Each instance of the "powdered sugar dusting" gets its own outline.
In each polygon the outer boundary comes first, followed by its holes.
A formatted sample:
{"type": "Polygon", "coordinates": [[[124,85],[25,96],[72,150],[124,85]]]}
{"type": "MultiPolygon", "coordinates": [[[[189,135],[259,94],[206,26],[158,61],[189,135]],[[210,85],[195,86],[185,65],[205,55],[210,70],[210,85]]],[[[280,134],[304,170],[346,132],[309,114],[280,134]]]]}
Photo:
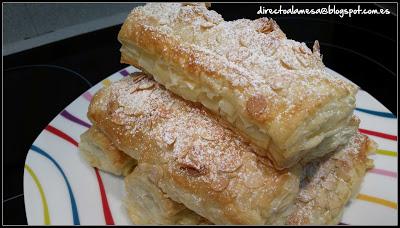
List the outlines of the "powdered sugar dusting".
{"type": "Polygon", "coordinates": [[[195,64],[207,67],[209,71],[221,74],[232,86],[246,87],[251,94],[263,94],[267,97],[277,99],[276,103],[284,104],[288,107],[306,100],[317,100],[321,97],[334,94],[336,89],[341,88],[353,94],[355,89],[352,85],[345,83],[326,72],[318,47],[313,52],[304,44],[287,38],[273,19],[261,18],[253,21],[245,19],[233,21],[224,21],[222,17],[214,11],[209,10],[202,4],[187,5],[183,6],[179,4],[149,4],[136,10],[140,13],[132,13],[127,20],[145,21],[144,25],[150,27],[159,33],[175,39],[181,44],[181,48],[186,52],[195,56],[195,64]],[[269,95],[277,93],[271,81],[278,83],[282,81],[290,85],[290,89],[285,93],[278,96],[269,95]],[[149,18],[154,19],[149,22],[149,18]]]}
{"type": "MultiPolygon", "coordinates": [[[[104,99],[106,110],[92,108],[88,111],[93,115],[101,115],[105,117],[106,122],[98,120],[96,124],[99,128],[105,129],[103,124],[114,127],[106,129],[108,134],[126,135],[125,139],[142,136],[144,141],[150,141],[157,144],[159,151],[153,151],[158,154],[145,154],[146,144],[136,147],[131,143],[124,141],[113,142],[120,148],[128,148],[139,151],[132,154],[139,154],[136,158],[139,163],[148,156],[157,156],[156,162],[166,161],[172,175],[181,176],[186,179],[186,187],[208,192],[212,195],[218,193],[220,197],[238,198],[238,202],[259,205],[259,202],[250,202],[258,197],[266,200],[262,207],[268,207],[272,196],[279,194],[296,194],[295,189],[286,190],[280,189],[286,181],[295,181],[287,177],[288,172],[279,172],[270,166],[270,162],[259,162],[265,158],[257,156],[248,144],[241,138],[223,126],[211,115],[202,108],[186,101],[174,95],[156,83],[149,77],[142,77],[142,73],[138,73],[134,76],[129,76],[104,88],[109,99],[104,99]],[[230,184],[232,180],[234,184],[230,184]]],[[[94,102],[101,98],[97,97],[94,102]]]]}
{"type": "Polygon", "coordinates": [[[348,144],[340,149],[334,154],[318,161],[311,162],[304,167],[303,176],[301,183],[301,190],[298,196],[295,204],[291,207],[292,212],[289,216],[286,223],[291,225],[298,224],[328,224],[333,222],[350,198],[357,186],[357,181],[364,176],[365,172],[369,167],[368,151],[366,146],[370,141],[365,135],[357,134],[350,139],[348,144]]]}

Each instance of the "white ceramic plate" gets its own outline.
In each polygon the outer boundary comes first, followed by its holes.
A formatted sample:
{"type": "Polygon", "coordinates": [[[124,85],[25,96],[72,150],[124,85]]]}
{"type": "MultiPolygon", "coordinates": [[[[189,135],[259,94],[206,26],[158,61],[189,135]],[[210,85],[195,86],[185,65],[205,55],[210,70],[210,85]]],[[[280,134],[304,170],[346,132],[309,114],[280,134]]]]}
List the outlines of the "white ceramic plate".
{"type": "MultiPolygon", "coordinates": [[[[104,80],[93,87],[79,97],[54,118],[35,140],[26,158],[24,177],[24,198],[28,224],[32,225],[53,224],[132,224],[121,202],[124,194],[123,179],[101,171],[96,170],[86,164],[79,155],[77,147],[80,135],[90,126],[86,114],[91,96],[104,85],[120,79],[130,73],[137,70],[132,67],[127,67],[104,80]]],[[[355,112],[361,119],[360,129],[364,133],[369,135],[380,145],[377,154],[371,156],[376,166],[366,176],[359,195],[346,207],[342,223],[355,225],[390,224],[397,225],[397,118],[375,99],[365,91],[361,90],[357,95],[357,108],[355,112]]]]}

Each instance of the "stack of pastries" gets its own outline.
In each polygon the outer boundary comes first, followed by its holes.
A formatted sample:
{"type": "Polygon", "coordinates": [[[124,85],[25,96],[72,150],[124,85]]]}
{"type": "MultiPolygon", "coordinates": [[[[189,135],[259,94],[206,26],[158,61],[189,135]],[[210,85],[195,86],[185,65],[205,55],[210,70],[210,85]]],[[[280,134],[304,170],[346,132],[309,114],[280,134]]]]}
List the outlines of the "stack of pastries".
{"type": "Polygon", "coordinates": [[[206,4],[151,3],[134,9],[129,15],[121,29],[117,39],[121,42],[121,61],[142,70],[99,90],[92,99],[87,115],[93,126],[81,136],[80,152],[90,165],[114,174],[125,176],[126,197],[122,200],[134,224],[337,224],[348,201],[357,193],[366,171],[374,165],[367,155],[375,150],[376,144],[366,136],[358,133],[359,119],[353,115],[357,87],[332,75],[326,71],[320,55],[318,41],[311,51],[305,44],[288,39],[272,19],[226,21],[214,11],[208,10],[206,4]]]}

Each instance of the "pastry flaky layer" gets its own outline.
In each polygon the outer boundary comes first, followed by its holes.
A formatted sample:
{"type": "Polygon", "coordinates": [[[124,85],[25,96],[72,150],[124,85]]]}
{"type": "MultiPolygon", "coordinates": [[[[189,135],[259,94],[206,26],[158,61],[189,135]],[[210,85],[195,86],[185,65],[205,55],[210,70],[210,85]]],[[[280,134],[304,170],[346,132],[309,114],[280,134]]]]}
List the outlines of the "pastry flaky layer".
{"type": "Polygon", "coordinates": [[[138,161],[138,164],[146,164],[151,165],[152,179],[163,192],[174,201],[183,204],[188,208],[215,224],[259,224],[272,223],[274,219],[291,205],[299,191],[300,175],[300,167],[295,167],[288,171],[278,171],[270,164],[269,160],[254,153],[253,149],[240,137],[220,124],[219,120],[207,112],[203,108],[178,97],[165,89],[148,76],[139,73],[132,77],[127,77],[104,88],[95,94],[89,107],[88,116],[91,122],[106,135],[116,147],[138,161]]]}
{"type": "Polygon", "coordinates": [[[320,157],[346,143],[351,134],[354,134],[356,127],[349,125],[355,104],[356,86],[330,75],[325,69],[320,56],[318,42],[314,43],[313,52],[305,44],[288,39],[273,20],[265,18],[254,20],[243,19],[234,21],[224,21],[222,17],[214,11],[208,10],[203,4],[156,3],[134,8],[119,31],[118,39],[122,43],[121,54],[121,62],[130,64],[151,74],[157,81],[176,94],[188,100],[200,103],[230,123],[230,127],[262,149],[256,152],[270,157],[278,169],[294,166],[301,159],[320,157]],[[325,145],[321,148],[316,148],[321,144],[325,145]],[[330,145],[334,140],[336,144],[330,145]]]}
{"type": "MultiPolygon", "coordinates": [[[[302,174],[301,188],[293,204],[287,208],[285,212],[274,218],[271,225],[335,225],[340,222],[345,205],[356,195],[367,169],[372,168],[372,161],[367,158],[368,154],[375,150],[375,144],[365,136],[360,134],[356,134],[351,138],[349,143],[339,149],[333,154],[312,162],[303,167],[302,174]]],[[[165,195],[157,185],[157,181],[153,180],[153,170],[157,168],[153,165],[145,163],[140,163],[133,173],[124,180],[129,194],[125,202],[131,202],[127,206],[128,210],[140,215],[132,221],[150,221],[156,215],[160,214],[165,216],[169,222],[179,214],[179,220],[174,224],[207,224],[208,221],[201,220],[201,217],[188,210],[180,212],[182,205],[170,200],[165,195]],[[147,205],[142,208],[135,205],[147,205]]],[[[157,222],[148,222],[147,224],[154,224],[157,222]]]]}
{"type": "Polygon", "coordinates": [[[150,182],[147,176],[136,174],[142,170],[142,165],[135,169],[137,163],[136,160],[116,148],[108,138],[96,127],[92,126],[91,128],[81,135],[81,140],[79,146],[82,156],[88,164],[101,170],[119,176],[130,176],[125,179],[127,194],[123,201],[128,211],[129,216],[135,224],[205,224],[209,223],[206,219],[198,215],[184,206],[172,200],[156,186],[150,182]],[[134,169],[136,170],[134,174],[132,173],[134,169]]]}
{"type": "MultiPolygon", "coordinates": [[[[375,150],[375,143],[363,135],[357,134],[350,139],[349,143],[339,149],[333,154],[312,162],[303,167],[300,191],[295,201],[286,211],[276,218],[273,224],[304,225],[338,224],[342,215],[343,209],[348,202],[357,192],[367,169],[372,167],[372,161],[366,157],[375,150]]],[[[211,224],[208,220],[190,210],[183,205],[172,200],[162,191],[153,177],[154,166],[147,163],[140,163],[131,174],[123,172],[121,167],[119,172],[112,172],[118,175],[129,174],[125,179],[125,186],[127,193],[124,202],[130,217],[135,224],[185,224],[189,225],[202,224],[211,224]]],[[[104,171],[111,172],[108,164],[113,163],[113,156],[104,156],[103,153],[110,153],[110,150],[103,150],[102,148],[114,147],[110,140],[102,140],[103,137],[87,137],[83,139],[92,144],[108,144],[108,146],[99,148],[93,147],[88,148],[92,156],[101,161],[95,165],[88,160],[89,164],[104,171]]],[[[133,158],[124,156],[120,160],[128,162],[133,158]]],[[[103,134],[96,130],[97,134],[103,134]]]]}
{"type": "Polygon", "coordinates": [[[131,219],[135,224],[170,225],[192,225],[211,224],[208,220],[189,209],[182,204],[171,200],[154,181],[152,173],[154,169],[153,166],[146,163],[140,163],[131,174],[125,178],[125,186],[127,193],[124,202],[126,208],[131,219]]]}
{"type": "Polygon", "coordinates": [[[129,174],[137,164],[135,159],[132,158],[126,154],[116,148],[111,142],[97,127],[92,127],[89,129],[80,136],[79,151],[83,158],[87,161],[89,165],[111,173],[117,175],[121,175],[125,176],[129,174]]]}
{"type": "Polygon", "coordinates": [[[128,195],[125,202],[132,220],[137,223],[178,224],[201,224],[211,222],[217,224],[328,224],[336,222],[345,204],[356,190],[370,162],[366,156],[374,146],[365,136],[355,135],[346,146],[329,158],[311,163],[304,168],[298,167],[279,171],[272,167],[268,159],[256,154],[253,150],[242,138],[223,126],[216,117],[208,113],[201,107],[175,96],[144,74],[138,73],[100,90],[94,97],[89,108],[88,116],[92,123],[120,150],[138,160],[139,166],[125,180],[128,195]],[[161,216],[151,218],[156,213],[161,216]],[[203,220],[200,216],[208,219],[203,220]],[[318,206],[323,203],[323,207],[318,206]]]}

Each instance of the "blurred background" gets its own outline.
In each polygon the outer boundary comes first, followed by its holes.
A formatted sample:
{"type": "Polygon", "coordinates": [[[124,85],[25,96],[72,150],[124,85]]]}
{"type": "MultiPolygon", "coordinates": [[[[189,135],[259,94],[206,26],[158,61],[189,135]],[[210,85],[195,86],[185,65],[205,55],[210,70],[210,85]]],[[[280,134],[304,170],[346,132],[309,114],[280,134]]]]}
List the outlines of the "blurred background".
{"type": "MultiPolygon", "coordinates": [[[[2,3],[3,15],[3,78],[4,88],[3,95],[4,115],[3,184],[3,224],[26,224],[23,191],[23,174],[25,158],[30,146],[38,135],[55,116],[80,95],[95,84],[126,66],[119,62],[120,55],[117,37],[121,24],[133,7],[143,4],[137,3],[2,3]]],[[[289,38],[306,43],[310,48],[315,40],[319,40],[325,65],[350,79],[376,98],[397,116],[397,37],[397,5],[393,3],[377,4],[331,4],[339,8],[355,8],[359,5],[367,9],[390,9],[391,15],[357,15],[341,18],[336,15],[256,15],[261,5],[267,8],[290,8],[291,4],[268,3],[238,4],[216,4],[211,4],[211,9],[221,14],[225,20],[233,20],[242,18],[255,19],[262,16],[271,17],[276,20],[281,28],[289,38]]],[[[313,8],[328,7],[326,3],[310,4],[293,4],[298,8],[313,8]]]]}

